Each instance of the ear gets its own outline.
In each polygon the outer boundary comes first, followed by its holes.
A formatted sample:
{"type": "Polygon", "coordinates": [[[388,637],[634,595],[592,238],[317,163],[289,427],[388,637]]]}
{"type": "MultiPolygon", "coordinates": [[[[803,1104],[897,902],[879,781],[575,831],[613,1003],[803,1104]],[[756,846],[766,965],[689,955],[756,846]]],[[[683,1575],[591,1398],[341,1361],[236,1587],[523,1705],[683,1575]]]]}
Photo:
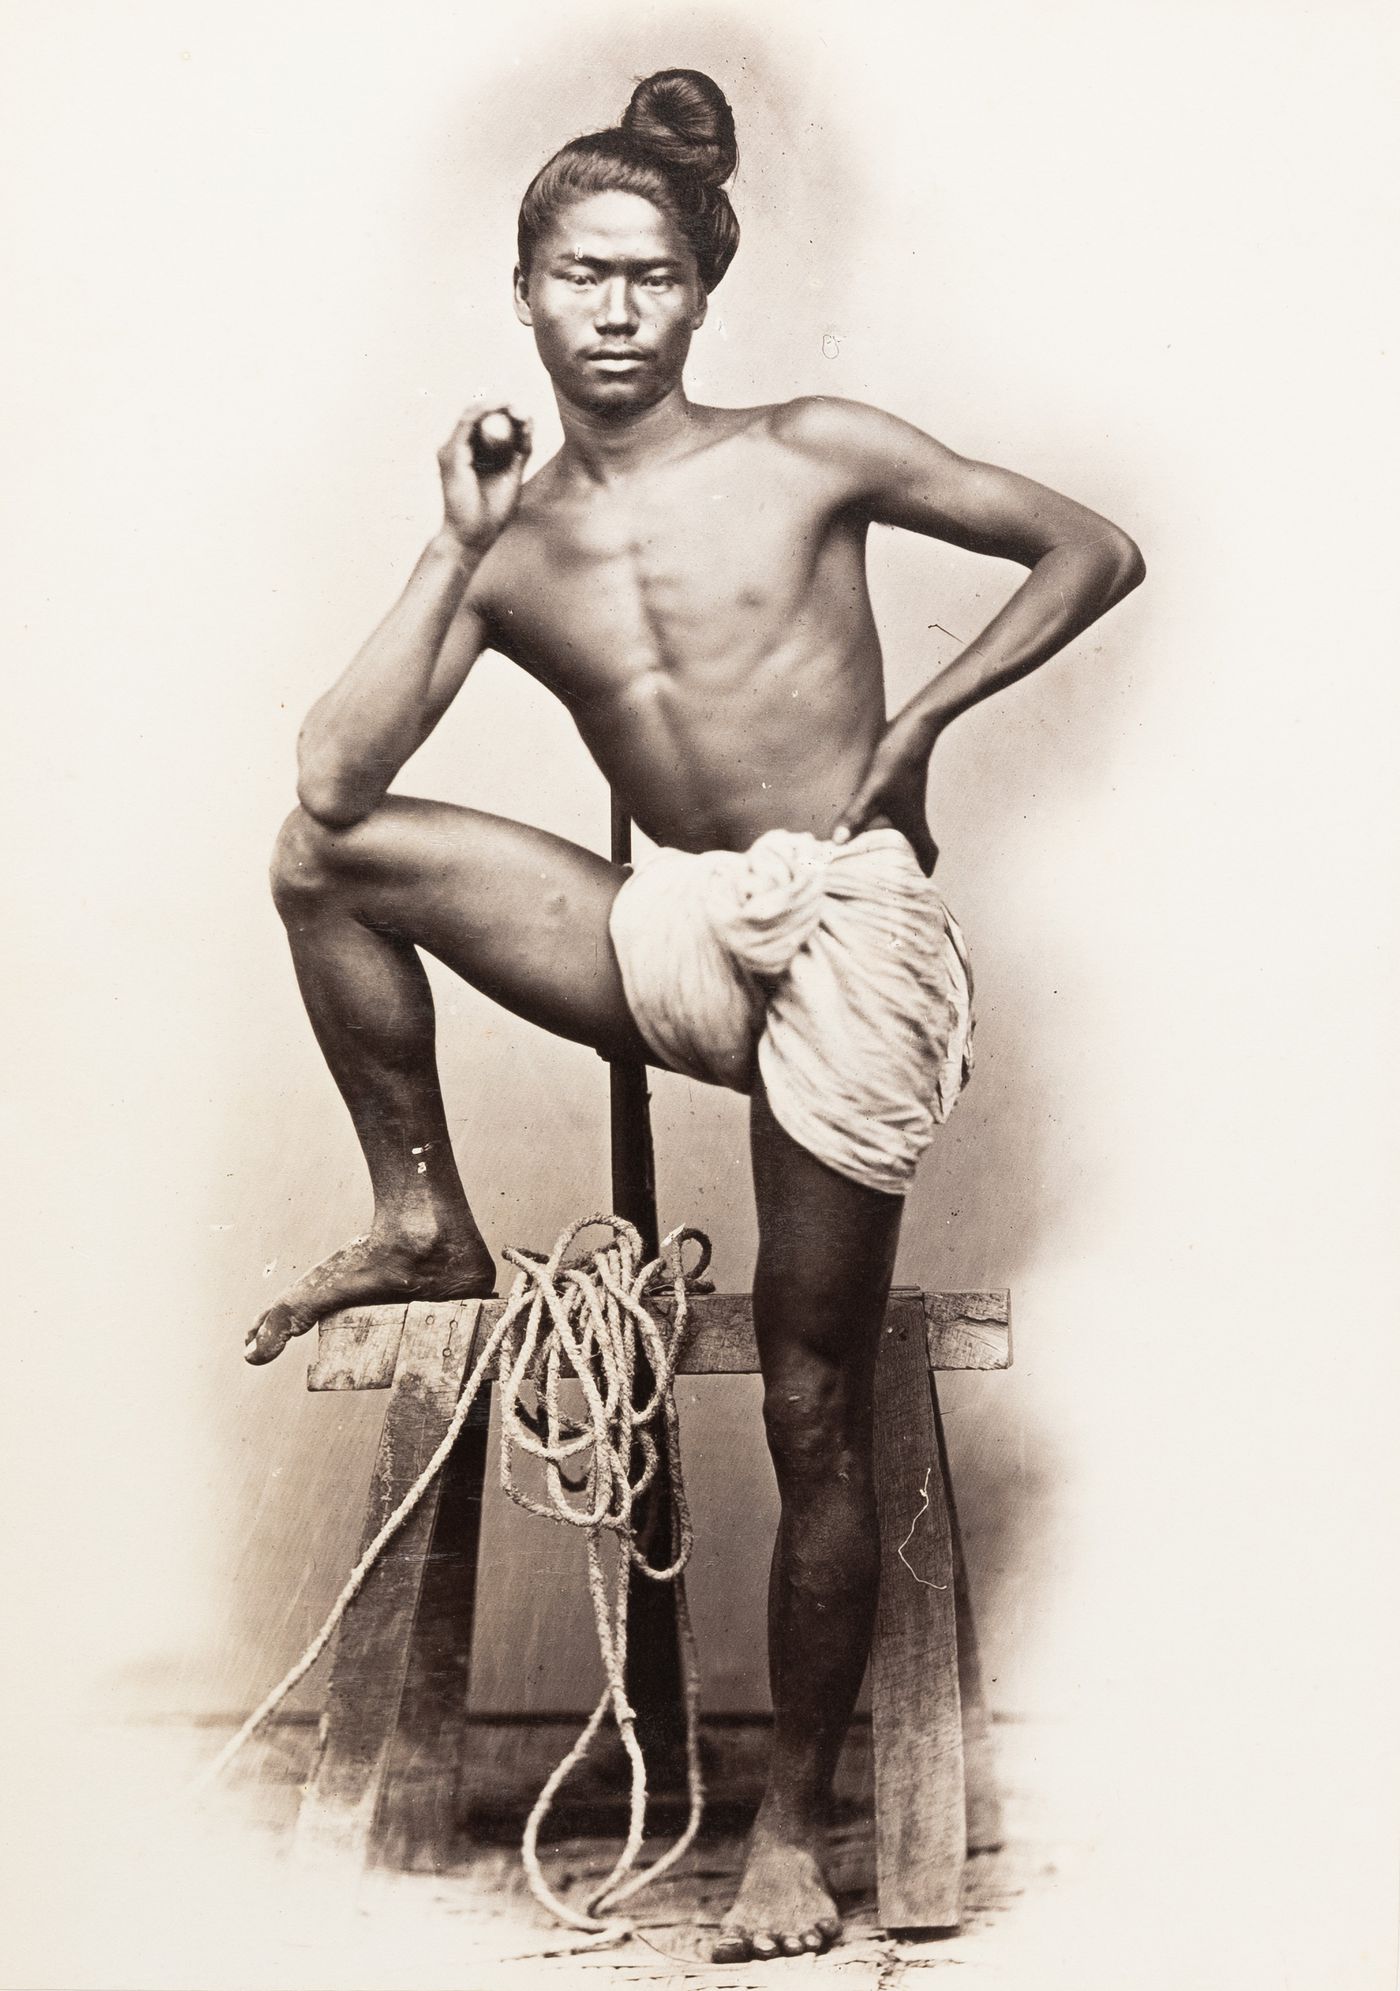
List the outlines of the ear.
{"type": "Polygon", "coordinates": [[[692,330],[698,331],[705,321],[708,307],[708,294],[701,285],[698,290],[698,301],[692,317],[692,330]]]}
{"type": "Polygon", "coordinates": [[[528,280],[518,265],[513,272],[513,289],[515,314],[520,323],[527,326],[532,325],[532,315],[528,299],[528,280]]]}

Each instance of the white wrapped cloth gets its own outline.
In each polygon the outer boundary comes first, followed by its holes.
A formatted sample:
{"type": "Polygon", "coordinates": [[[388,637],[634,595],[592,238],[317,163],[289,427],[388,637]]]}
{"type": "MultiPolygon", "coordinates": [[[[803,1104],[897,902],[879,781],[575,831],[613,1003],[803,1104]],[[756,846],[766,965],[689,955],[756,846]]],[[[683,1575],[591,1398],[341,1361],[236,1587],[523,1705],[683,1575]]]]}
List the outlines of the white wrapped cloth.
{"type": "Polygon", "coordinates": [[[768,831],[747,852],[659,850],[626,881],[614,902],[609,924],[629,1006],[641,1034],[661,1065],[747,1093],[760,1075],[774,1118],[797,1143],[848,1179],[888,1194],[903,1195],[936,1123],[944,1121],[972,1068],[972,976],[961,930],[900,831],[880,827],[839,845],[804,832],[768,831]]]}

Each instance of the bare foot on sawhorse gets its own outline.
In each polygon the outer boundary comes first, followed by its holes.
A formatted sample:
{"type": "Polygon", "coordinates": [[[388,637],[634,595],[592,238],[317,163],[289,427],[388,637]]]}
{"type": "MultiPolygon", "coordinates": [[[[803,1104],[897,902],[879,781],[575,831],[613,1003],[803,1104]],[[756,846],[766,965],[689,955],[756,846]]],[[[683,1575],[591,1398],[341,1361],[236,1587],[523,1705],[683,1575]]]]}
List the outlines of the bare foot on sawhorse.
{"type": "Polygon", "coordinates": [[[474,1224],[460,1229],[409,1232],[376,1226],[306,1272],[258,1321],[245,1341],[244,1358],[254,1366],[273,1361],[292,1337],[306,1333],[316,1322],[350,1306],[413,1300],[441,1300],[487,1297],[494,1291],[495,1265],[474,1224]]]}

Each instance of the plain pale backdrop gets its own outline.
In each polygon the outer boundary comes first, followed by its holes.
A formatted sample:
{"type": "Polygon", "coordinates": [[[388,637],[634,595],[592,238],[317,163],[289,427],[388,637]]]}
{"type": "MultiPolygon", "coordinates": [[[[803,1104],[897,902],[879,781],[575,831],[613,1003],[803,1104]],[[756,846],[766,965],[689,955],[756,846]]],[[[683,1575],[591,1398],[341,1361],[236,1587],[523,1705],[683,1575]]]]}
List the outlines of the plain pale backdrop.
{"type": "MultiPolygon", "coordinates": [[[[11,1050],[19,1285],[11,1294],[8,1717],[20,1745],[53,1717],[242,1712],[292,1657],[342,1580],[383,1400],[306,1398],[300,1347],[267,1372],[238,1360],[244,1327],[283,1281],[364,1223],[361,1164],[300,1010],[262,874],[291,786],[296,723],[394,596],[435,518],[434,450],[467,400],[499,393],[536,414],[542,456],[558,439],[543,375],[509,305],[515,203],[532,170],[566,135],[615,120],[637,75],[671,63],[710,69],[736,105],[742,246],[693,351],[691,394],[726,404],[823,391],[887,405],[966,453],[1012,465],[1107,512],[1143,544],[1148,584],[1060,661],[962,721],[938,748],[930,797],[943,887],[971,935],[979,977],[979,1072],[909,1199],[900,1280],[1015,1290],[1016,1368],[944,1392],[996,1711],[1055,1727],[1052,1806],[1093,1851],[1093,1888],[1123,1937],[1150,1927],[1152,1973],[1192,1951],[1195,1984],[1371,1991],[1393,1965],[1396,1812],[1392,1532],[1395,1377],[1394,796],[1394,23],[1381,6],[836,3],[744,9],[558,0],[521,12],[460,5],[57,5],[6,8],[0,172],[13,273],[5,319],[4,638],[10,664],[11,1050]]],[[[448,1109],[469,1188],[495,1241],[540,1243],[606,1195],[605,1071],[438,977],[448,1109]]],[[[694,1582],[710,1706],[761,1708],[760,1611],[772,1493],[750,1384],[686,1388],[687,1455],[703,1533],[694,1582]]],[[[490,657],[399,786],[504,811],[604,848],[607,795],[559,710],[490,657]]],[[[567,1545],[494,1512],[476,1690],[484,1707],[581,1705],[591,1661],[567,1545]]],[[[714,1233],[722,1284],[746,1286],[753,1256],[741,1102],[661,1077],[654,1088],[663,1218],[714,1233]]],[[[1004,600],[1015,570],[881,533],[871,563],[896,703],[1004,600]]]]}

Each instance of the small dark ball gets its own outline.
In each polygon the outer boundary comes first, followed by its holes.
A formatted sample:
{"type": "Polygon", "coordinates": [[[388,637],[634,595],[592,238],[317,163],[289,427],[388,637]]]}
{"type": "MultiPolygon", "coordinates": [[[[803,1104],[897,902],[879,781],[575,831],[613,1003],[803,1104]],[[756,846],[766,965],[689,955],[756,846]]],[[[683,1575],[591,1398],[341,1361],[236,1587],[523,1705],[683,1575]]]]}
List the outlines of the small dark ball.
{"type": "Polygon", "coordinates": [[[484,414],[474,423],[471,433],[470,444],[473,466],[479,474],[491,474],[507,469],[523,447],[524,436],[523,425],[503,409],[484,414]]]}

